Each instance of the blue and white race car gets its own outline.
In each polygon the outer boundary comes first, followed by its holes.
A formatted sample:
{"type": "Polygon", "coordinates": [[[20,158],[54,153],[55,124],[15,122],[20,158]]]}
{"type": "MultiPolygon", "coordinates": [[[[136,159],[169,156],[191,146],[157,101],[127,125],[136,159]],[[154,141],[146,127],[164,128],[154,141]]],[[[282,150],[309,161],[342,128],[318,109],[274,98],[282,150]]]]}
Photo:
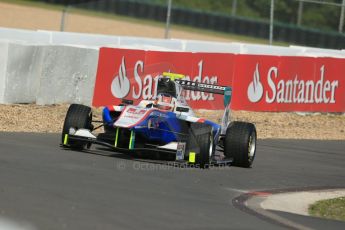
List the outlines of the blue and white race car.
{"type": "Polygon", "coordinates": [[[65,118],[62,134],[62,147],[77,150],[89,149],[93,143],[108,147],[115,151],[130,154],[134,156],[154,156],[164,160],[171,160],[191,164],[195,167],[206,168],[213,164],[229,164],[242,167],[251,167],[255,157],[257,136],[254,124],[236,121],[230,123],[230,107],[232,88],[224,86],[200,83],[184,80],[183,74],[165,73],[158,79],[157,90],[157,97],[153,100],[142,100],[138,105],[133,105],[133,101],[124,99],[120,105],[108,106],[103,109],[103,121],[94,121],[91,108],[85,105],[75,104],[70,105],[65,118]],[[225,108],[221,125],[208,120],[196,117],[191,107],[187,104],[185,97],[187,90],[205,92],[223,95],[225,108]],[[97,135],[92,132],[103,126],[104,132],[97,135]],[[96,122],[102,123],[94,128],[96,122]]]}

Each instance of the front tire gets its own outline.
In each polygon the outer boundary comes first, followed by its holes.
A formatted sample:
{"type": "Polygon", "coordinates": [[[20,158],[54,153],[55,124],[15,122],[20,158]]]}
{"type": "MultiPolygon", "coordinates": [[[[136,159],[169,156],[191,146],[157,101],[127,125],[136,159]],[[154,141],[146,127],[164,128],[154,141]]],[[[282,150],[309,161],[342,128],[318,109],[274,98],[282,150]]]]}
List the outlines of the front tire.
{"type": "Polygon", "coordinates": [[[227,129],[225,138],[224,142],[224,152],[226,157],[233,158],[233,165],[247,168],[251,167],[255,158],[256,152],[256,147],[257,135],[255,126],[251,123],[241,122],[238,121],[230,123],[227,129]]]}
{"type": "Polygon", "coordinates": [[[212,127],[209,125],[201,123],[192,123],[191,126],[191,130],[192,134],[195,139],[196,144],[199,148],[199,152],[196,156],[196,161],[195,163],[201,168],[208,168],[210,163],[210,161],[214,153],[215,149],[214,140],[213,138],[212,127]]]}
{"type": "Polygon", "coordinates": [[[73,141],[68,141],[68,143],[64,143],[65,141],[65,135],[70,133],[69,132],[70,128],[74,128],[75,130],[82,129],[92,129],[92,115],[91,108],[87,106],[78,104],[71,104],[67,112],[64,123],[62,133],[62,144],[73,149],[81,150],[86,147],[86,143],[84,143],[73,141]]]}

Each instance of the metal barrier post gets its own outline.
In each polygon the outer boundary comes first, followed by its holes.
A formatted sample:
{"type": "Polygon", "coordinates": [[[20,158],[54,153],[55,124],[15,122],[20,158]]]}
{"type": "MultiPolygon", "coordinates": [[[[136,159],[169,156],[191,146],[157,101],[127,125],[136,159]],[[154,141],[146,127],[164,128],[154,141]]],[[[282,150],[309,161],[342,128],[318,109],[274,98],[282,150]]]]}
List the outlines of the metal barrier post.
{"type": "Polygon", "coordinates": [[[298,26],[301,26],[303,14],[303,3],[305,3],[301,0],[299,0],[298,12],[297,23],[298,26]]]}
{"type": "Polygon", "coordinates": [[[273,30],[274,14],[274,0],[271,0],[270,15],[270,23],[269,38],[269,45],[272,45],[273,41],[273,30]]]}
{"type": "Polygon", "coordinates": [[[165,35],[165,39],[168,39],[169,37],[170,27],[171,11],[172,4],[172,0],[168,0],[167,16],[166,21],[165,35]]]}
{"type": "Polygon", "coordinates": [[[62,11],[61,21],[60,26],[60,31],[63,32],[65,28],[65,22],[67,14],[68,6],[66,6],[62,11]]]}
{"type": "Polygon", "coordinates": [[[341,7],[341,11],[339,25],[339,32],[342,33],[343,31],[344,20],[344,16],[345,12],[344,13],[345,9],[345,0],[343,0],[342,3],[341,7]]]}
{"type": "Polygon", "coordinates": [[[232,16],[236,16],[237,10],[237,0],[232,0],[232,5],[231,14],[232,16]]]}

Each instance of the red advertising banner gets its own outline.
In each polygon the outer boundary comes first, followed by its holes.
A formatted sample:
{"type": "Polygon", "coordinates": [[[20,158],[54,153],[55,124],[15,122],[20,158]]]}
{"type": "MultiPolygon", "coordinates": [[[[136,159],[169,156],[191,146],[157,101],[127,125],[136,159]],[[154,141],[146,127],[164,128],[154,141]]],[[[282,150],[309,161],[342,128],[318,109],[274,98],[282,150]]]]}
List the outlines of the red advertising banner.
{"type": "MultiPolygon", "coordinates": [[[[137,102],[143,99],[150,100],[156,96],[156,86],[158,77],[164,72],[171,72],[180,73],[186,75],[186,80],[191,80],[199,82],[223,85],[232,85],[232,76],[234,59],[234,55],[224,54],[200,53],[173,52],[144,51],[121,49],[105,48],[101,48],[100,53],[96,81],[93,100],[93,106],[119,105],[122,98],[130,99],[137,102]]],[[[195,108],[224,109],[222,96],[209,93],[197,92],[188,92],[186,96],[187,101],[195,108]]]]}
{"type": "MultiPolygon", "coordinates": [[[[296,57],[257,55],[242,55],[211,53],[165,52],[107,48],[101,48],[100,53],[93,102],[94,106],[116,105],[120,103],[122,98],[131,99],[137,102],[143,99],[153,99],[156,95],[156,86],[158,77],[164,72],[173,72],[187,75],[186,79],[200,82],[230,86],[233,88],[233,96],[231,104],[232,109],[237,110],[260,111],[300,111],[333,112],[345,112],[345,59],[331,58],[296,57]]],[[[224,109],[222,96],[208,93],[196,92],[189,92],[186,98],[194,109],[224,109]]]]}
{"type": "Polygon", "coordinates": [[[345,59],[326,58],[270,56],[258,55],[238,55],[236,59],[233,90],[233,99],[232,104],[234,109],[254,111],[309,111],[332,112],[341,112],[345,111],[345,59]]]}

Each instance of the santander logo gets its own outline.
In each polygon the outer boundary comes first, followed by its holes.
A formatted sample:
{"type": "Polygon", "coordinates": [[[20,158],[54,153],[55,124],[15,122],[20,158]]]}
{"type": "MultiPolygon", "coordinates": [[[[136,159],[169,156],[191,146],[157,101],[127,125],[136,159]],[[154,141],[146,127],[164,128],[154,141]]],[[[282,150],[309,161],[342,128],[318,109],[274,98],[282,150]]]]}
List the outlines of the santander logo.
{"type": "MultiPolygon", "coordinates": [[[[157,88],[158,80],[161,76],[161,72],[166,71],[166,69],[161,69],[163,68],[156,64],[145,66],[144,61],[138,60],[135,62],[134,67],[126,70],[125,56],[123,56],[122,61],[120,65],[118,74],[114,78],[111,83],[111,91],[112,95],[116,98],[124,98],[128,96],[133,99],[139,99],[150,100],[157,97],[157,88]],[[144,72],[144,69],[152,69],[152,65],[155,68],[153,72],[144,72]]],[[[185,75],[185,80],[209,84],[217,84],[218,80],[217,75],[205,75],[203,71],[204,67],[204,63],[202,59],[198,62],[197,73],[193,76],[185,75]]],[[[214,95],[211,93],[202,92],[198,91],[188,91],[188,89],[185,93],[185,99],[195,101],[201,100],[206,101],[214,101],[215,99],[214,95]]]]}
{"type": "Polygon", "coordinates": [[[122,61],[122,62],[119,68],[119,71],[118,76],[115,76],[111,84],[111,91],[113,96],[117,98],[123,98],[127,96],[130,90],[130,82],[127,76],[126,75],[125,58],[123,56],[122,61]]]}
{"type": "Polygon", "coordinates": [[[262,98],[263,94],[263,87],[261,81],[260,83],[259,65],[258,63],[256,66],[256,69],[253,75],[253,81],[249,84],[247,92],[247,94],[249,101],[255,103],[259,101],[262,98]]]}
{"type": "Polygon", "coordinates": [[[318,104],[322,103],[327,104],[331,104],[336,103],[336,92],[339,86],[339,81],[335,80],[331,81],[326,79],[326,69],[324,65],[320,66],[319,74],[316,73],[314,79],[306,79],[295,74],[291,78],[282,77],[278,68],[274,66],[270,67],[267,73],[267,78],[264,83],[265,89],[260,81],[259,64],[256,64],[256,68],[253,75],[253,81],[248,84],[247,95],[250,102],[256,103],[263,99],[263,94],[265,94],[265,102],[269,104],[274,103],[285,103],[308,104],[318,104]]]}

